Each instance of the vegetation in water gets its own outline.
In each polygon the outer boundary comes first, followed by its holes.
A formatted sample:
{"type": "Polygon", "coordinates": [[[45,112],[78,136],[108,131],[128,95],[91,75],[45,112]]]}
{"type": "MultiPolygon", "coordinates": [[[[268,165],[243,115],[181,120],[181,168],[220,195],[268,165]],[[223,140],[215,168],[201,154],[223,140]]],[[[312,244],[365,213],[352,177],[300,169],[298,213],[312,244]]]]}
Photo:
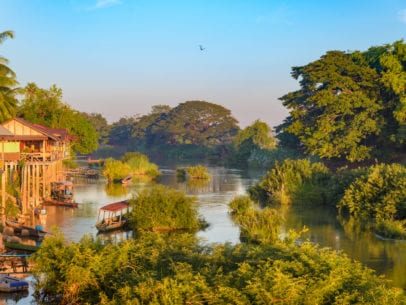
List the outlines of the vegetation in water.
{"type": "Polygon", "coordinates": [[[280,227],[282,223],[282,219],[276,210],[268,207],[261,210],[254,208],[254,204],[248,196],[237,196],[229,204],[234,221],[240,226],[240,240],[243,241],[253,243],[258,243],[275,244],[279,239],[280,227]]]}
{"type": "Polygon", "coordinates": [[[399,164],[393,164],[389,165],[383,164],[379,164],[369,168],[367,173],[356,179],[348,188],[337,207],[342,211],[348,211],[351,217],[365,221],[372,221],[374,230],[381,235],[391,238],[401,238],[406,239],[406,168],[399,164]]]}
{"type": "Polygon", "coordinates": [[[134,176],[145,176],[153,179],[161,174],[156,164],[150,162],[147,156],[137,152],[129,152],[124,155],[121,160],[116,160],[112,158],[109,158],[104,161],[104,166],[102,170],[103,175],[107,178],[109,182],[118,181],[129,175],[134,176]]]}
{"type": "Polygon", "coordinates": [[[134,198],[130,200],[130,204],[132,211],[129,218],[130,222],[135,230],[169,231],[176,230],[194,230],[199,229],[200,225],[196,208],[194,204],[195,198],[186,196],[184,192],[160,185],[153,186],[155,187],[145,189],[137,194],[134,198]]]}
{"type": "Polygon", "coordinates": [[[195,166],[189,166],[186,168],[187,176],[188,177],[191,179],[211,179],[211,175],[208,172],[206,167],[202,165],[197,165],[195,166]]]}
{"type": "Polygon", "coordinates": [[[386,280],[375,275],[373,271],[350,259],[344,254],[309,243],[298,244],[281,242],[252,244],[253,243],[201,245],[194,235],[184,233],[172,234],[144,233],[133,239],[116,244],[111,243],[103,244],[101,240],[86,236],[78,243],[65,243],[61,232],[45,239],[40,250],[32,258],[36,300],[38,304],[100,304],[107,305],[130,304],[275,304],[404,304],[406,295],[401,289],[391,288],[386,280]]]}
{"type": "Polygon", "coordinates": [[[330,172],[324,164],[318,162],[314,163],[306,159],[293,160],[287,159],[281,163],[276,162],[274,166],[262,179],[259,183],[249,189],[250,196],[256,201],[271,203],[290,204],[290,203],[313,204],[325,204],[325,186],[328,182],[330,178],[330,172]]]}

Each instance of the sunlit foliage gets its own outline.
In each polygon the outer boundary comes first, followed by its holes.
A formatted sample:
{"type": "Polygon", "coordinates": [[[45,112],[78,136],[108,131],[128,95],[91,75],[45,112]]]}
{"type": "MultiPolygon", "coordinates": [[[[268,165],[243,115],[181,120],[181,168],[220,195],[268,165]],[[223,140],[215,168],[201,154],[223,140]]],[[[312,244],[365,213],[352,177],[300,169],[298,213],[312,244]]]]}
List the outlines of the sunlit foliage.
{"type": "Polygon", "coordinates": [[[343,197],[338,206],[340,210],[347,211],[354,218],[366,221],[372,221],[376,230],[385,236],[389,237],[406,238],[406,168],[399,164],[392,164],[390,165],[381,164],[370,167],[366,174],[363,175],[354,181],[345,192],[343,197]]]}
{"type": "Polygon", "coordinates": [[[194,204],[195,198],[186,196],[184,192],[160,185],[140,191],[130,202],[132,210],[130,217],[130,222],[135,230],[142,230],[169,231],[183,229],[195,230],[199,228],[199,224],[196,207],[194,204]]]}
{"type": "Polygon", "coordinates": [[[246,244],[201,246],[191,234],[164,234],[148,233],[140,235],[136,240],[130,240],[117,244],[109,244],[102,246],[99,241],[86,237],[76,244],[63,242],[63,235],[57,234],[45,240],[43,246],[33,258],[36,295],[38,304],[102,304],[106,305],[137,304],[287,304],[401,304],[405,302],[405,296],[401,289],[391,288],[385,280],[376,276],[373,271],[353,262],[344,254],[327,249],[322,249],[309,243],[297,245],[283,243],[277,244],[246,244]]]}
{"type": "MultiPolygon", "coordinates": [[[[18,85],[15,72],[7,65],[9,64],[8,60],[0,55],[0,123],[15,116],[17,106],[18,102],[16,96],[19,90],[16,86],[18,85]]],[[[11,31],[0,32],[0,46],[3,41],[9,38],[14,38],[14,33],[11,31]]]]}
{"type": "Polygon", "coordinates": [[[281,163],[276,162],[273,168],[263,177],[261,181],[249,189],[250,194],[255,200],[265,202],[263,201],[285,204],[293,203],[291,202],[306,204],[325,204],[325,198],[322,186],[328,183],[330,176],[330,172],[323,164],[318,162],[314,163],[306,159],[293,160],[287,159],[281,163]]]}

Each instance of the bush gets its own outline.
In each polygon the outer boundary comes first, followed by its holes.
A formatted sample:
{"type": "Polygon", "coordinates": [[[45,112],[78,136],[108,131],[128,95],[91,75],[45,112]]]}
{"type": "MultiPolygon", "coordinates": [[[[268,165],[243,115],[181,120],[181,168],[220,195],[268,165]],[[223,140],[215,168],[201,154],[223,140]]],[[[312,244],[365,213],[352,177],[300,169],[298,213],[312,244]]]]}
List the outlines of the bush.
{"type": "Polygon", "coordinates": [[[267,172],[259,183],[250,189],[250,193],[257,197],[256,199],[263,199],[264,196],[267,201],[273,203],[288,204],[293,203],[326,204],[326,196],[323,190],[325,185],[327,185],[331,175],[328,169],[321,163],[311,163],[308,159],[292,160],[288,159],[280,164],[276,161],[274,168],[267,172]]]}
{"type": "Polygon", "coordinates": [[[206,304],[210,305],[219,304],[378,304],[386,305],[405,304],[406,300],[403,290],[390,287],[388,282],[360,264],[351,260],[344,254],[309,243],[303,243],[299,245],[275,244],[231,244],[203,246],[191,234],[165,234],[148,233],[140,235],[136,240],[129,240],[116,244],[102,245],[99,240],[86,237],[76,244],[64,242],[62,237],[58,234],[44,240],[41,249],[31,258],[34,266],[35,294],[37,303],[56,304],[102,304],[106,305],[133,304],[206,304]]]}
{"type": "Polygon", "coordinates": [[[404,236],[404,228],[401,224],[406,216],[406,168],[399,164],[393,164],[389,165],[381,164],[370,167],[366,173],[355,180],[345,192],[343,197],[337,206],[341,212],[348,211],[351,216],[362,221],[371,221],[375,224],[373,229],[386,237],[404,236]]]}
{"type": "Polygon", "coordinates": [[[132,210],[130,220],[135,230],[169,230],[188,229],[195,230],[199,228],[199,222],[197,216],[197,212],[194,206],[193,206],[195,199],[191,197],[187,197],[184,192],[160,185],[157,185],[152,188],[141,191],[138,196],[130,200],[132,210]]]}
{"type": "Polygon", "coordinates": [[[206,167],[202,165],[198,165],[194,166],[190,166],[186,168],[187,173],[190,178],[193,179],[210,179],[211,177],[211,176],[207,171],[206,167]]]}

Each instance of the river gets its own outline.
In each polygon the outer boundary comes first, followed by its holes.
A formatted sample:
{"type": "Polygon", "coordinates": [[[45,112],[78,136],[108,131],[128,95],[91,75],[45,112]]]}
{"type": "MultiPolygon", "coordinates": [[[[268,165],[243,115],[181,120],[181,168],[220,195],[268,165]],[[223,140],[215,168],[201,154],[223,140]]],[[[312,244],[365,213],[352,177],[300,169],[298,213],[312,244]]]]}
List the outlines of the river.
{"type": "MultiPolygon", "coordinates": [[[[351,223],[346,223],[337,218],[336,212],[330,208],[306,206],[283,207],[280,212],[286,220],[282,231],[286,232],[290,227],[299,230],[305,226],[310,230],[303,237],[322,246],[344,251],[348,256],[376,270],[377,274],[382,274],[393,281],[394,286],[406,288],[406,242],[383,240],[372,234],[360,231],[351,223]]],[[[246,194],[246,189],[255,183],[262,177],[262,173],[254,172],[248,172],[232,169],[209,167],[209,171],[213,176],[209,183],[199,183],[177,182],[175,169],[165,168],[161,169],[163,174],[158,182],[182,190],[188,194],[196,197],[196,203],[199,213],[211,225],[206,230],[198,233],[203,242],[210,243],[239,243],[239,229],[230,218],[228,212],[228,203],[234,196],[246,194]]],[[[84,234],[98,234],[95,226],[99,208],[106,204],[130,198],[144,188],[150,187],[152,183],[144,182],[137,182],[125,187],[117,185],[112,188],[107,187],[106,181],[100,180],[75,180],[75,200],[80,203],[77,209],[57,207],[47,207],[48,214],[45,228],[50,231],[55,225],[63,231],[66,238],[75,242],[79,241],[84,234]]],[[[32,287],[30,293],[18,299],[0,295],[0,303],[25,305],[32,304],[32,287]]],[[[131,233],[126,232],[108,236],[112,238],[121,239],[128,238],[131,233]]]]}

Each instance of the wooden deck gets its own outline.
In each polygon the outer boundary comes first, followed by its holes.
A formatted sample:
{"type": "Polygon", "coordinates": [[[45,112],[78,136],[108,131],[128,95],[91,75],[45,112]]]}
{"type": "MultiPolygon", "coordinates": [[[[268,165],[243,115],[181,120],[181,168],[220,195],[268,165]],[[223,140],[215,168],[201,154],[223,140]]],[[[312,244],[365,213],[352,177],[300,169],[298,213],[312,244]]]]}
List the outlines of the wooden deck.
{"type": "Polygon", "coordinates": [[[0,254],[0,274],[26,274],[30,273],[30,265],[27,259],[29,255],[25,254],[0,254]]]}

